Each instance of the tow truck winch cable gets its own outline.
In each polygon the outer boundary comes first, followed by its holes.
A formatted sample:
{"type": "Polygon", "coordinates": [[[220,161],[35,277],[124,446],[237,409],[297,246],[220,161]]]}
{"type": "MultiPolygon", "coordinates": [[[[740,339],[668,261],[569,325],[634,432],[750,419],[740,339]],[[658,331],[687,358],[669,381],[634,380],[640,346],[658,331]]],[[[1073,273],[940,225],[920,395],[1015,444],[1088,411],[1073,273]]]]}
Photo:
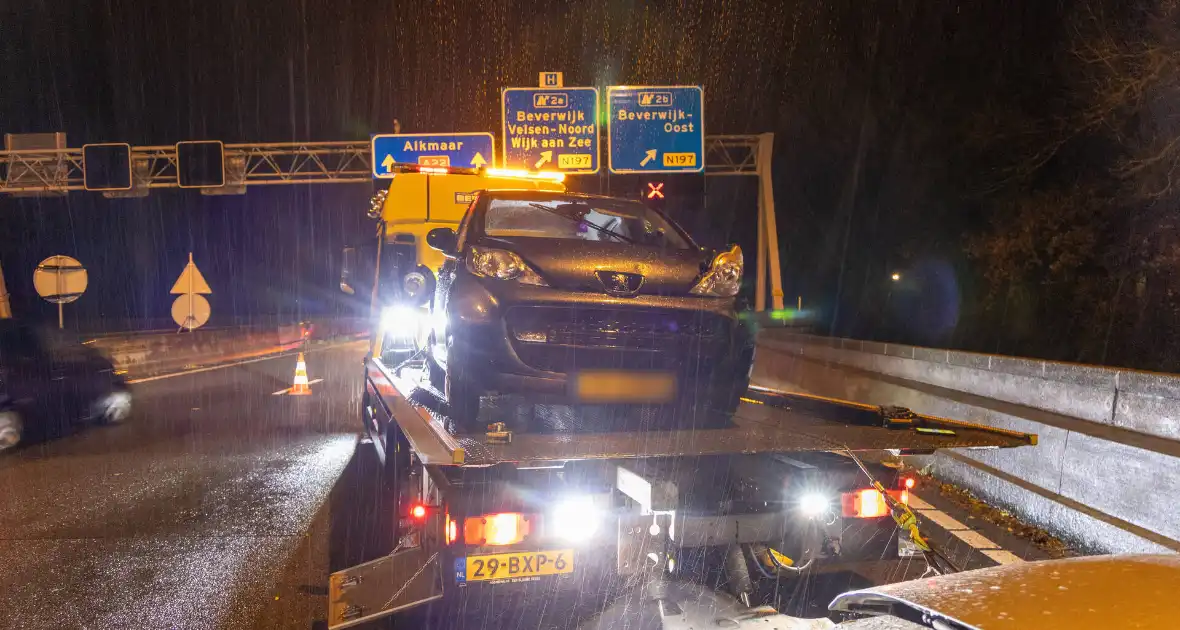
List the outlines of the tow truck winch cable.
{"type": "Polygon", "coordinates": [[[872,487],[880,493],[890,510],[890,514],[901,531],[907,532],[912,543],[921,551],[931,570],[940,575],[960,572],[959,568],[927,538],[919,532],[917,516],[908,505],[899,501],[889,494],[881,483],[876,480],[860,459],[849,449],[844,449],[847,456],[853,460],[868,479],[872,487]]]}

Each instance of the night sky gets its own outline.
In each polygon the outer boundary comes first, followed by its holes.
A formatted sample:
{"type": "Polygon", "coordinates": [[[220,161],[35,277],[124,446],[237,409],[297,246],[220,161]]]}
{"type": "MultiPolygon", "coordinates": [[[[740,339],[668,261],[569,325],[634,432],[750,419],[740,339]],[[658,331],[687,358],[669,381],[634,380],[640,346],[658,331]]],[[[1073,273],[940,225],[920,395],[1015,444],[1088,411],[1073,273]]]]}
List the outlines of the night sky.
{"type": "MultiPolygon", "coordinates": [[[[1054,2],[765,2],[759,1],[403,2],[299,0],[88,1],[0,0],[0,52],[3,56],[0,131],[7,133],[66,131],[70,146],[111,141],[158,145],[193,139],[251,142],[366,139],[371,133],[390,132],[396,117],[405,132],[500,131],[499,88],[533,85],[540,70],[562,70],[567,85],[698,84],[705,87],[707,133],[776,133],[775,187],[786,294],[830,315],[841,290],[843,318],[853,324],[871,318],[863,304],[880,276],[901,263],[931,277],[935,308],[919,308],[936,328],[953,326],[961,300],[962,226],[980,219],[954,188],[964,165],[957,143],[964,123],[995,99],[1035,109],[1050,79],[1044,68],[1059,51],[1065,8],[1054,2]],[[854,178],[860,193],[845,199],[854,178]]],[[[74,255],[92,270],[89,293],[67,309],[68,321],[82,329],[108,327],[125,318],[168,322],[169,288],[191,252],[214,289],[212,324],[275,315],[330,313],[342,308],[336,285],[339,248],[369,233],[364,213],[371,186],[253,188],[243,197],[203,197],[194,191],[154,190],[146,200],[108,200],[95,193],[70,193],[69,198],[0,199],[0,256],[18,316],[55,318],[55,309],[32,294],[31,270],[39,259],[55,253],[74,255]]],[[[747,241],[753,234],[752,188],[709,179],[705,239],[747,241]]],[[[586,187],[611,188],[605,177],[586,187]]]]}

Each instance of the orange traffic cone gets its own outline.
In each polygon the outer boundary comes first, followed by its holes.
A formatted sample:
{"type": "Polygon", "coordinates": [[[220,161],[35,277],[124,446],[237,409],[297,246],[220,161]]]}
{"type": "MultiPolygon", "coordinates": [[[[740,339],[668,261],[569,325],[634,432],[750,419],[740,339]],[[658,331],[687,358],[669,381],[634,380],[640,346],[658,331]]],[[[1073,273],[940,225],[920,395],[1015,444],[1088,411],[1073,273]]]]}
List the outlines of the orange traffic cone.
{"type": "Polygon", "coordinates": [[[294,376],[293,384],[288,393],[290,395],[309,395],[312,393],[309,384],[306,365],[303,353],[299,353],[294,376]]]}

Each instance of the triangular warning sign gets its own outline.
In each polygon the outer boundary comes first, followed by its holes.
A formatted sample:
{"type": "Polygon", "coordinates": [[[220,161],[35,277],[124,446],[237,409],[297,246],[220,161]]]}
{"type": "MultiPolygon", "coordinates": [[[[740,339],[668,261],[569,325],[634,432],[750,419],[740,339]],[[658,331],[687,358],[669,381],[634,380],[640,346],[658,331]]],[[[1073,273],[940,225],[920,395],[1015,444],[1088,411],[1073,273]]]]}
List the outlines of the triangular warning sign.
{"type": "Polygon", "coordinates": [[[211,289],[201,273],[195,265],[192,259],[192,255],[190,252],[189,261],[169,293],[174,294],[185,294],[189,293],[204,294],[212,294],[211,289]]]}

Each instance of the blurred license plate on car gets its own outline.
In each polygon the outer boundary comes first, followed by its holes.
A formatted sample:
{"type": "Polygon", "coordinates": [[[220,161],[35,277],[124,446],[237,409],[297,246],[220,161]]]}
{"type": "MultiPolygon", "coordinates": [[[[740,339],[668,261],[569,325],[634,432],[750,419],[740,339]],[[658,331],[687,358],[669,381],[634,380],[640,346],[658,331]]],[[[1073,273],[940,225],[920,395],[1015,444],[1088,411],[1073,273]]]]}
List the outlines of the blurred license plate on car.
{"type": "Polygon", "coordinates": [[[474,556],[456,559],[456,581],[460,583],[486,581],[526,581],[544,576],[567,574],[574,572],[574,554],[572,548],[561,550],[521,552],[474,556]]]}
{"type": "Polygon", "coordinates": [[[575,397],[581,402],[594,403],[665,403],[674,399],[676,391],[676,379],[674,374],[666,372],[644,371],[605,371],[583,371],[575,375],[574,388],[575,397]]]}

